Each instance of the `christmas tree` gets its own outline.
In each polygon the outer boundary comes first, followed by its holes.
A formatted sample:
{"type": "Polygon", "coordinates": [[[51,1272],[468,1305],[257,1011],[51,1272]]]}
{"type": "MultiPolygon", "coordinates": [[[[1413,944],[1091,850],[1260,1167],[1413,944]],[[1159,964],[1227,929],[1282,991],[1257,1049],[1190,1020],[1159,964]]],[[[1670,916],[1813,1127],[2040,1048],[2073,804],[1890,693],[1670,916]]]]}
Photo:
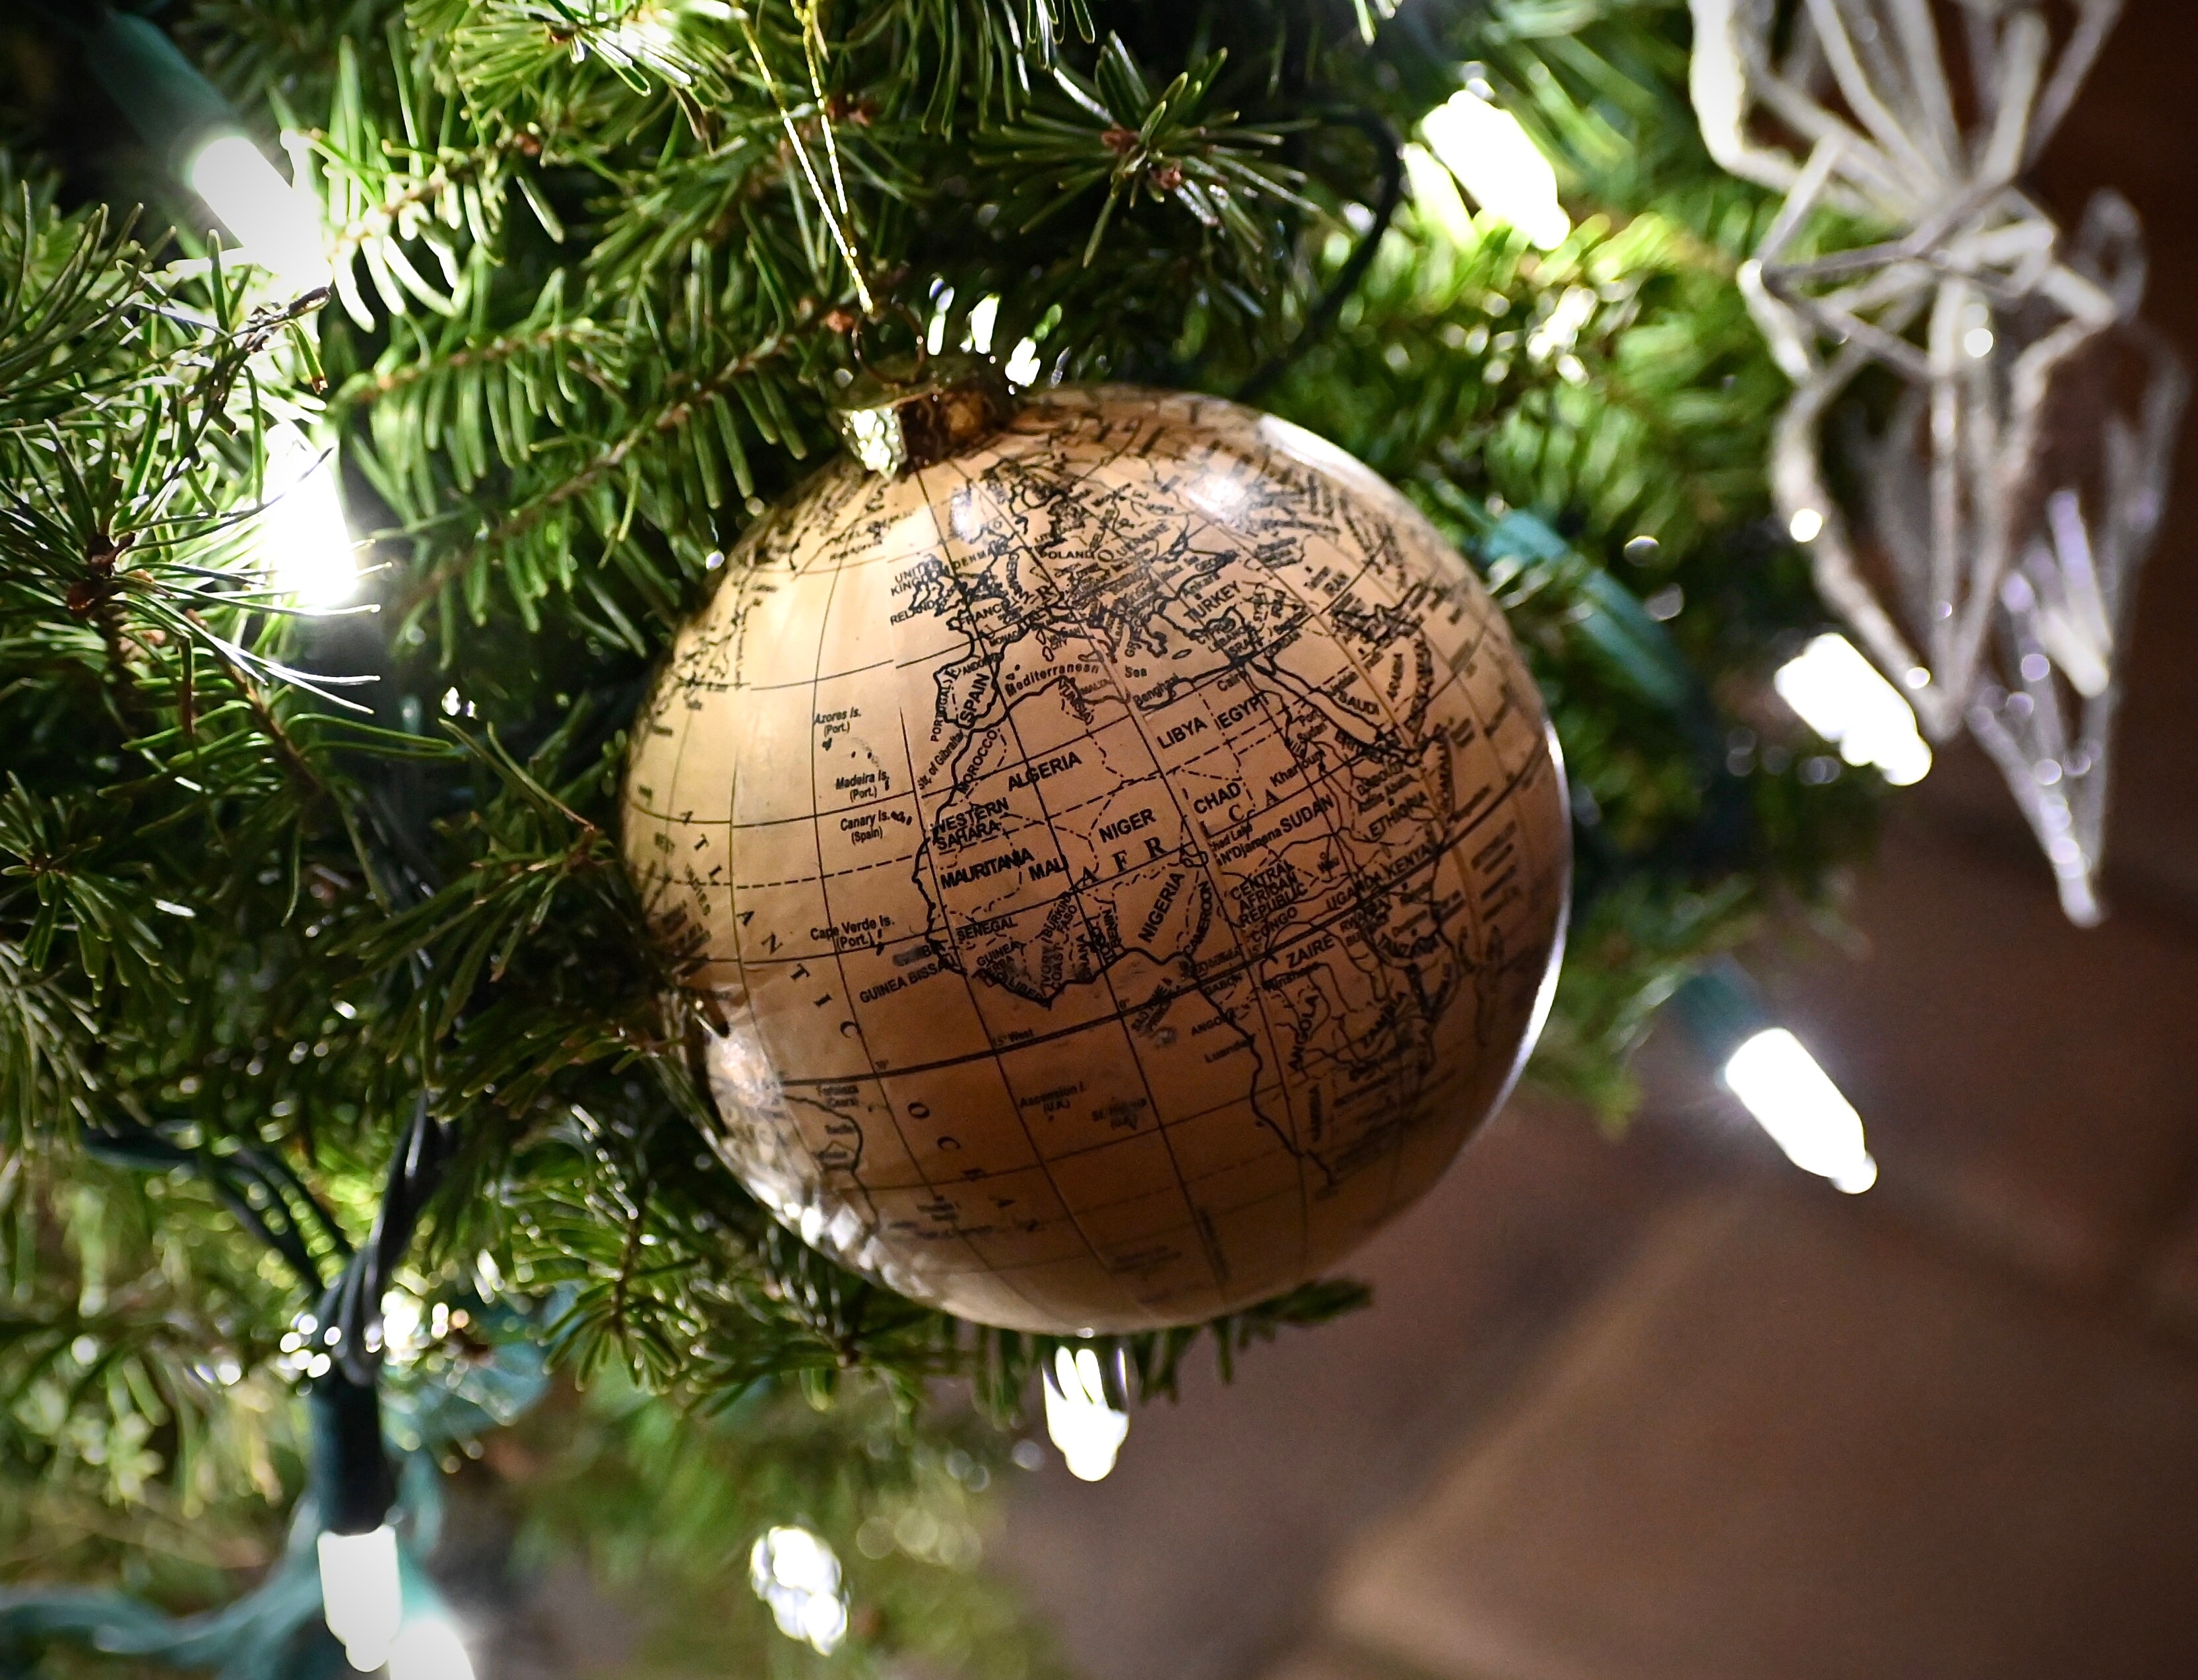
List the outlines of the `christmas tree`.
{"type": "MultiPolygon", "coordinates": [[[[617,795],[628,730],[654,664],[753,520],[836,448],[831,398],[870,359],[969,348],[1026,386],[1107,380],[1233,395],[1319,432],[1401,487],[1480,567],[1527,653],[1566,753],[1578,857],[1569,954],[1531,1077],[1615,1121],[1629,1104],[1624,1054],[1680,981],[1782,905],[1815,908],[1868,839],[1880,782],[1757,705],[1765,676],[1823,622],[1802,555],[1769,517],[1767,438],[1787,389],[1734,285],[1777,203],[1712,163],[1686,100],[1687,14],[1666,0],[1089,4],[1084,0],[199,0],[158,9],[0,6],[0,1665],[10,1671],[340,1672],[344,1652],[323,1626],[318,1539],[398,1531],[405,1593],[433,1598],[437,1512],[495,1506],[516,1555],[579,1555],[609,1581],[650,1580],[666,1659],[840,1666],[908,1657],[970,1676],[1042,1671],[1045,1648],[977,1572],[986,1499],[1058,1344],[954,1322],[832,1264],[776,1223],[702,1148],[690,1019],[619,858],[617,795]]],[[[1181,1366],[1348,1310],[1359,1293],[1339,1279],[1197,1329],[1095,1342],[1105,1388],[1165,1396],[1181,1366]]]]}

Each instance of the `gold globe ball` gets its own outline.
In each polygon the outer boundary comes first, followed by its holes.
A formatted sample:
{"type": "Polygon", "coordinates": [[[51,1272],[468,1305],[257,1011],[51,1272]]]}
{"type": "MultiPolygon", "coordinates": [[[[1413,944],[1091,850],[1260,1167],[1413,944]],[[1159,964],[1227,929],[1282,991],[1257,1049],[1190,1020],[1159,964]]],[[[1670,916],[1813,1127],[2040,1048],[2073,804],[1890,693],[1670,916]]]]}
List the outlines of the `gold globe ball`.
{"type": "Polygon", "coordinates": [[[1463,560],[1401,496],[1354,460],[1295,426],[1210,398],[1100,387],[1038,394],[990,436],[887,476],[841,460],[747,533],[709,607],[681,633],[635,734],[623,841],[660,937],[716,1007],[705,1053],[721,1156],[751,1189],[808,1241],[907,1295],[983,1323],[1042,1333],[1120,1332],[1193,1322],[1271,1297],[1329,1268],[1426,1190],[1506,1094],[1541,1024],[1562,939],[1570,857],[1563,776],[1536,690],[1497,609],[1463,560]]]}

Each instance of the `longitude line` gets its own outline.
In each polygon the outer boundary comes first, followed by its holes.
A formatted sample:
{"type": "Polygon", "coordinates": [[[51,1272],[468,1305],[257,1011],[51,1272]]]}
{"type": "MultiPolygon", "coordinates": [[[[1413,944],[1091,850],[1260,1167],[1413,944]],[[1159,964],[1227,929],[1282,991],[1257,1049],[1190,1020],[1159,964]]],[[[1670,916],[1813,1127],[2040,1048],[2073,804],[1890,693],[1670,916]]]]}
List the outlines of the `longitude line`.
{"type": "MultiPolygon", "coordinates": [[[[956,976],[963,985],[973,1014],[986,1034],[993,1076],[998,1080],[1003,1097],[1015,1113],[1032,1159],[1058,1201],[1066,1212],[1068,1205],[1052,1179],[1045,1161],[1031,1136],[1026,1125],[1021,1121],[1020,1105],[1016,1103],[1015,1093],[999,1059],[998,1046],[991,1042],[990,1029],[985,1024],[983,1010],[961,954],[961,945],[946,905],[945,896],[939,881],[936,862],[927,846],[919,846],[918,856],[931,875],[933,892],[939,908],[939,919],[948,941],[954,948],[956,976]]],[[[907,736],[905,711],[900,712],[904,753],[910,777],[911,794],[916,804],[919,829],[923,823],[922,795],[913,771],[912,753],[907,736]]],[[[1044,1311],[1044,1304],[1032,1299],[1003,1273],[1008,1268],[986,1266],[988,1274],[1002,1276],[1003,1282],[1033,1308],[1044,1311]]],[[[974,1057],[959,1057],[951,1061],[916,1070],[922,1073],[940,1067],[964,1067],[974,1057]]],[[[986,1174],[987,1178],[1004,1177],[1020,1169],[1006,1169],[1000,1172],[986,1174]]],[[[1075,1226],[1079,1240],[1084,1241],[1088,1253],[1091,1247],[1079,1226],[1075,1226]]],[[[1073,1211],[1070,1222],[1075,1225],[1073,1211]]]]}
{"type": "MultiPolygon", "coordinates": [[[[849,984],[837,933],[832,935],[834,966],[838,974],[848,1016],[853,1023],[869,1081],[875,1084],[878,1097],[926,1188],[935,1195],[939,1188],[932,1183],[916,1151],[910,1148],[867,1039],[853,989],[849,984]]],[[[812,669],[811,714],[812,722],[808,732],[809,797],[813,810],[817,800],[816,735],[815,724],[824,645],[840,570],[836,567],[832,570],[826,601],[819,617],[817,648],[812,669]]],[[[832,910],[822,846],[822,822],[812,814],[812,839],[817,859],[817,887],[828,929],[836,929],[838,923],[832,910]]],[[[980,1268],[984,1262],[964,1238],[957,1238],[980,1268]]]]}
{"type": "MultiPolygon", "coordinates": [[[[1236,546],[1247,560],[1261,565],[1279,588],[1300,601],[1322,625],[1346,666],[1358,677],[1390,725],[1390,731],[1402,740],[1403,735],[1397,715],[1369,671],[1363,668],[1338,631],[1329,608],[1304,600],[1285,576],[1245,546],[1233,532],[1194,509],[1194,512],[1226,541],[1236,546]]],[[[1413,764],[1413,775],[1428,802],[1431,823],[1448,830],[1453,813],[1444,810],[1420,762],[1413,764]]],[[[1392,1159],[1391,1186],[1384,1200],[1385,1211],[1394,1206],[1397,1178],[1400,1174],[1406,1129],[1399,1127],[1392,1159]]],[[[1471,704],[1470,690],[1461,685],[1461,694],[1492,756],[1496,758],[1498,771],[1506,770],[1494,741],[1489,738],[1477,707],[1471,704]]],[[[1428,892],[1433,899],[1443,859],[1457,849],[1455,845],[1432,857],[1428,863],[1428,892]]],[[[1375,556],[1370,552],[1340,595],[1353,590],[1375,567],[1375,556]]],[[[1479,917],[1472,903],[1470,875],[1466,876],[1468,933],[1478,933],[1479,917]]],[[[1445,682],[1428,695],[1428,707],[1449,684],[1445,682]]],[[[1451,682],[1458,679],[1455,666],[1450,673],[1451,682]]],[[[1388,997],[1386,984],[1383,988],[1386,1001],[1395,1001],[1388,997]]],[[[1515,787],[1517,779],[1515,776],[1509,782],[1515,787]]],[[[1393,601],[1392,607],[1402,604],[1393,601]]]]}
{"type": "MultiPolygon", "coordinates": [[[[1226,909],[1226,897],[1209,865],[1201,871],[1212,892],[1216,910],[1230,933],[1241,962],[1239,970],[1249,979],[1252,999],[1267,1033],[1269,1051],[1276,1075],[1276,1087],[1294,1134],[1288,1142],[1299,1181],[1300,1205],[1300,1249],[1309,1240],[1309,1189],[1305,1181],[1303,1156],[1295,1139],[1296,1123],[1286,1085],[1282,1084],[1282,1062],[1271,1019],[1268,1016],[1253,968],[1254,959],[1226,909]]],[[[1125,720],[1137,736],[1154,769],[1155,776],[1175,810],[1186,846],[1193,843],[1190,837],[1200,831],[1184,811],[1150,738],[1146,735],[1137,707],[1108,660],[1087,635],[1084,639],[1123,705],[1125,720]]],[[[1170,1129],[1133,1041],[1131,1047],[1174,1174],[1194,1222],[1193,1228],[1204,1250],[1218,1289],[1227,1290],[1220,1274],[1225,1263],[1212,1250],[1218,1237],[1209,1237],[1205,1227],[1198,1222],[1200,1208],[1176,1157],[1172,1138],[1168,1136],[1170,1129]]],[[[1119,994],[1115,991],[1111,974],[1102,968],[1102,976],[1122,1022],[1125,1042],[1131,1042],[1128,1021],[1119,994]]],[[[1256,1069],[1246,1100],[1251,1103],[1254,1116],[1259,1115],[1259,1079],[1256,1069]]],[[[1025,542],[1022,545],[1032,564],[1050,577],[1047,562],[1025,542]]],[[[1088,933],[1091,921],[1079,892],[1072,882],[1071,891],[1076,894],[1079,912],[1084,919],[1088,933]]],[[[1195,991],[1213,1003],[1201,977],[1201,983],[1186,989],[1180,996],[1195,991]]],[[[1041,784],[1032,783],[1043,811],[1045,808],[1041,784]]],[[[1198,973],[1195,962],[1189,965],[1195,977],[1198,973]]],[[[1017,733],[1018,750],[1023,750],[1017,733]]]]}
{"type": "MultiPolygon", "coordinates": [[[[1305,1151],[1299,1134],[1298,1119],[1286,1078],[1286,1064],[1277,1032],[1259,981],[1258,967],[1271,953],[1255,952],[1228,910],[1228,898],[1209,846],[1197,843],[1207,839],[1202,827],[1183,809],[1150,735],[1146,733],[1139,709],[1117,678],[1114,684],[1131,729],[1137,734],[1174,808],[1185,837],[1183,849],[1194,846],[1207,859],[1201,871],[1212,894],[1216,912],[1228,929],[1240,961],[1236,972],[1246,978],[1252,1003],[1264,1031],[1275,1078],[1274,1087],[1289,1125],[1289,1136],[1282,1141],[1290,1154],[1297,1183],[1300,1208],[1299,1246],[1301,1262],[1310,1251],[1311,1191],[1306,1177],[1305,1151]]],[[[1219,1009],[1207,990],[1207,979],[1192,962],[1190,969],[1200,983],[1185,990],[1196,991],[1235,1024],[1235,1016],[1219,1009]]],[[[1247,1097],[1257,1125],[1266,1125],[1259,1101],[1259,1079],[1256,1070],[1247,1097]]],[[[1164,596],[1189,609],[1179,591],[1173,593],[1155,576],[1154,587],[1164,596]]],[[[1212,721],[1212,708],[1203,695],[1203,684],[1193,683],[1188,695],[1197,698],[1212,721]]],[[[1245,671],[1247,685],[1251,684],[1249,658],[1244,664],[1229,668],[1245,671]]],[[[1288,752],[1287,738],[1277,729],[1276,736],[1288,752]]],[[[1225,743],[1227,738],[1216,725],[1216,732],[1225,743]]]]}
{"type": "MultiPolygon", "coordinates": [[[[1102,964],[1099,977],[1114,1006],[1116,1024],[1128,1045],[1173,1176],[1191,1224],[1191,1230],[1218,1293],[1225,1294],[1228,1288],[1222,1276],[1223,1263],[1214,1251],[1204,1227],[1199,1223],[1199,1209],[1177,1159],[1159,1102],[1131,1039],[1127,1014],[1107,965],[1102,964]]],[[[1079,887],[1072,875],[1068,890],[1095,955],[1106,948],[1099,942],[1079,887]]],[[[1015,539],[1040,576],[1050,584],[1056,582],[1051,569],[1028,543],[1017,535],[1015,539]]],[[[1027,749],[1022,741],[1011,705],[1003,705],[1003,720],[1026,763],[1029,758],[1027,749]]],[[[1050,830],[1051,817],[1048,812],[1041,780],[1033,780],[1029,785],[1050,830]]],[[[1061,849],[1058,831],[1052,832],[1056,849],[1061,849]]],[[[1089,636],[1080,637],[1089,648],[1091,644],[1089,636]]],[[[1088,482],[1089,475],[1078,482],[1088,482]]]]}
{"type": "MultiPolygon", "coordinates": [[[[1050,1163],[1031,1132],[1028,1123],[1024,1118],[1020,1103],[1016,1099],[1012,1082],[1007,1080],[1004,1065],[1000,1059],[1005,1052],[996,1042],[993,1046],[994,1059],[999,1067],[1009,1101],[1032,1152],[1056,1200],[1067,1214],[1080,1240],[1084,1242],[1087,1254],[1100,1274],[1112,1282],[1115,1281],[1090,1234],[1084,1227],[1081,1215],[1053,1174],[1050,1163]]],[[[955,563],[955,550],[947,530],[939,520],[936,503],[923,483],[924,468],[918,468],[916,475],[920,486],[923,487],[927,509],[930,511],[939,546],[948,560],[947,573],[962,602],[964,614],[970,626],[969,641],[973,651],[982,651],[978,638],[976,623],[967,591],[962,589],[961,575],[955,563]]],[[[933,866],[934,888],[939,891],[941,918],[956,945],[959,967],[961,943],[954,933],[951,911],[945,895],[943,887],[939,887],[935,863],[933,866]]],[[[1061,1036],[1066,1036],[1073,1032],[1085,1031],[1102,1023],[1095,1021],[1079,1024],[1075,1029],[1064,1029],[1061,1036]]],[[[1011,713],[1003,703],[1003,717],[1011,724],[1011,713]]],[[[966,483],[974,486],[968,474],[957,469],[966,483]]],[[[1134,1305],[1142,1305],[1130,1291],[1125,1290],[1134,1305]]],[[[980,1007],[980,1020],[983,1020],[983,1012],[980,1007]]],[[[992,1037],[987,1026],[987,1038],[992,1037]]]]}

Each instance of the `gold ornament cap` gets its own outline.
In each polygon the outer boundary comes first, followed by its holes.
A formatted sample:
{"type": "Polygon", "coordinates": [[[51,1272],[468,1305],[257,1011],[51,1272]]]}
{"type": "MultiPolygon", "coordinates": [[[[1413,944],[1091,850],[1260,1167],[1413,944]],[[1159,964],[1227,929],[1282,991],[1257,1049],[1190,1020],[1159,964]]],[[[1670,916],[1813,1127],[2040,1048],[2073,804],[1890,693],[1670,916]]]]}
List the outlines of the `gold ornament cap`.
{"type": "Polygon", "coordinates": [[[837,422],[851,451],[869,470],[889,477],[937,462],[968,449],[1009,422],[1016,404],[1003,372],[988,357],[962,353],[926,357],[921,353],[898,364],[865,365],[837,398],[837,422]]]}

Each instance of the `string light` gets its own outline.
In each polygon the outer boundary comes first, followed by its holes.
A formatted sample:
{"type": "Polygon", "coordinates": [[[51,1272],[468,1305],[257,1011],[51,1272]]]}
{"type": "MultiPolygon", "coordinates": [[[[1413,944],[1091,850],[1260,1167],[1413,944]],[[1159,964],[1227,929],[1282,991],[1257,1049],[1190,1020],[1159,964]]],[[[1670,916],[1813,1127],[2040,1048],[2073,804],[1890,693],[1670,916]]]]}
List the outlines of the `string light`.
{"type": "Polygon", "coordinates": [[[352,1668],[363,1671],[376,1670],[388,1659],[403,1619],[403,1595],[396,1536],[386,1522],[370,1532],[353,1534],[321,1533],[317,1543],[324,1620],[343,1647],[352,1668]]]}
{"type": "Polygon", "coordinates": [[[843,1639],[847,1627],[847,1603],[842,1590],[840,1565],[830,1545],[820,1537],[797,1526],[773,1526],[755,1542],[749,1558],[752,1590],[771,1610],[776,1625],[786,1636],[808,1643],[821,1654],[829,1655],[843,1639]]]}
{"type": "Polygon", "coordinates": [[[349,602],[358,585],[355,544],[344,517],[333,457],[317,450],[294,427],[280,427],[269,431],[265,504],[254,540],[259,565],[274,591],[305,610],[329,610],[349,602]]]}
{"type": "Polygon", "coordinates": [[[1693,977],[1673,996],[1673,1004],[1702,1050],[1720,1067],[1720,1078],[1795,1166],[1827,1179],[1844,1193],[1860,1194],[1877,1182],[1878,1166],[1867,1148],[1864,1124],[1858,1113],[1802,1043],[1789,1030],[1774,1024],[1753,985],[1738,966],[1727,960],[1693,977]]]}
{"type": "Polygon", "coordinates": [[[86,67],[140,136],[212,211],[228,230],[239,254],[269,271],[279,284],[296,293],[329,283],[331,271],[320,212],[300,165],[294,165],[294,183],[287,179],[245,135],[237,112],[155,23],[122,7],[85,7],[84,61],[86,67]]]}
{"type": "MultiPolygon", "coordinates": [[[[321,208],[309,184],[301,141],[294,142],[292,179],[288,179],[242,131],[236,112],[155,24],[119,9],[101,8],[107,14],[85,39],[86,65],[145,140],[171,162],[231,235],[236,256],[266,270],[279,286],[295,294],[330,284],[333,274],[321,208]]],[[[258,533],[260,564],[276,591],[307,610],[332,607],[349,600],[358,583],[352,541],[344,524],[335,472],[327,459],[293,428],[282,426],[269,436],[265,507],[258,533]]]]}
{"type": "Polygon", "coordinates": [[[1425,116],[1420,127],[1428,146],[1487,215],[1515,227],[1539,248],[1548,250],[1562,244],[1572,227],[1559,201],[1555,171],[1515,116],[1469,86],[1425,116]]]}
{"type": "Polygon", "coordinates": [[[1772,683],[1780,697],[1819,735],[1840,747],[1842,758],[1852,765],[1875,764],[1893,785],[1907,786],[1921,780],[1932,767],[1933,753],[1919,732],[1916,713],[1905,697],[1843,636],[1825,632],[1776,671],[1772,683]]]}
{"type": "Polygon", "coordinates": [[[474,1671],[469,1653],[456,1625],[449,1616],[433,1610],[406,1618],[387,1654],[388,1680],[474,1680],[474,1671]]]}
{"type": "Polygon", "coordinates": [[[1009,357],[1003,371],[1010,384],[1019,388],[1033,385],[1043,371],[1036,340],[1026,336],[1018,341],[1009,357]]]}
{"type": "Polygon", "coordinates": [[[1799,1039],[1785,1028],[1773,1027],[1753,1034],[1728,1057],[1720,1077],[1795,1166],[1827,1179],[1844,1193],[1858,1194],[1869,1189],[1878,1177],[1877,1165],[1867,1149],[1861,1117],[1799,1039]]]}
{"type": "Polygon", "coordinates": [[[1126,1412],[1115,1408],[1108,1398],[1103,1372],[1096,1352],[1089,1347],[1077,1350],[1056,1349],[1053,1367],[1045,1374],[1044,1398],[1048,1433],[1072,1474],[1084,1481],[1097,1481],[1111,1473],[1130,1424],[1126,1412]]]}
{"type": "Polygon", "coordinates": [[[989,353],[1001,299],[997,294],[987,294],[974,305],[969,313],[963,347],[981,354],[989,353]]]}
{"type": "Polygon", "coordinates": [[[1470,213],[1460,194],[1455,175],[1431,152],[1416,142],[1407,142],[1401,150],[1413,205],[1423,222],[1443,232],[1454,244],[1462,247],[1471,244],[1475,237],[1470,213]]]}
{"type": "Polygon", "coordinates": [[[189,185],[212,210],[241,245],[240,255],[267,270],[285,289],[299,293],[329,284],[331,274],[317,203],[304,184],[285,181],[271,162],[241,132],[217,132],[196,148],[184,171],[189,185]]]}
{"type": "Polygon", "coordinates": [[[938,355],[945,347],[946,327],[956,294],[954,288],[936,282],[933,294],[933,312],[926,329],[925,347],[928,354],[938,355]]]}

